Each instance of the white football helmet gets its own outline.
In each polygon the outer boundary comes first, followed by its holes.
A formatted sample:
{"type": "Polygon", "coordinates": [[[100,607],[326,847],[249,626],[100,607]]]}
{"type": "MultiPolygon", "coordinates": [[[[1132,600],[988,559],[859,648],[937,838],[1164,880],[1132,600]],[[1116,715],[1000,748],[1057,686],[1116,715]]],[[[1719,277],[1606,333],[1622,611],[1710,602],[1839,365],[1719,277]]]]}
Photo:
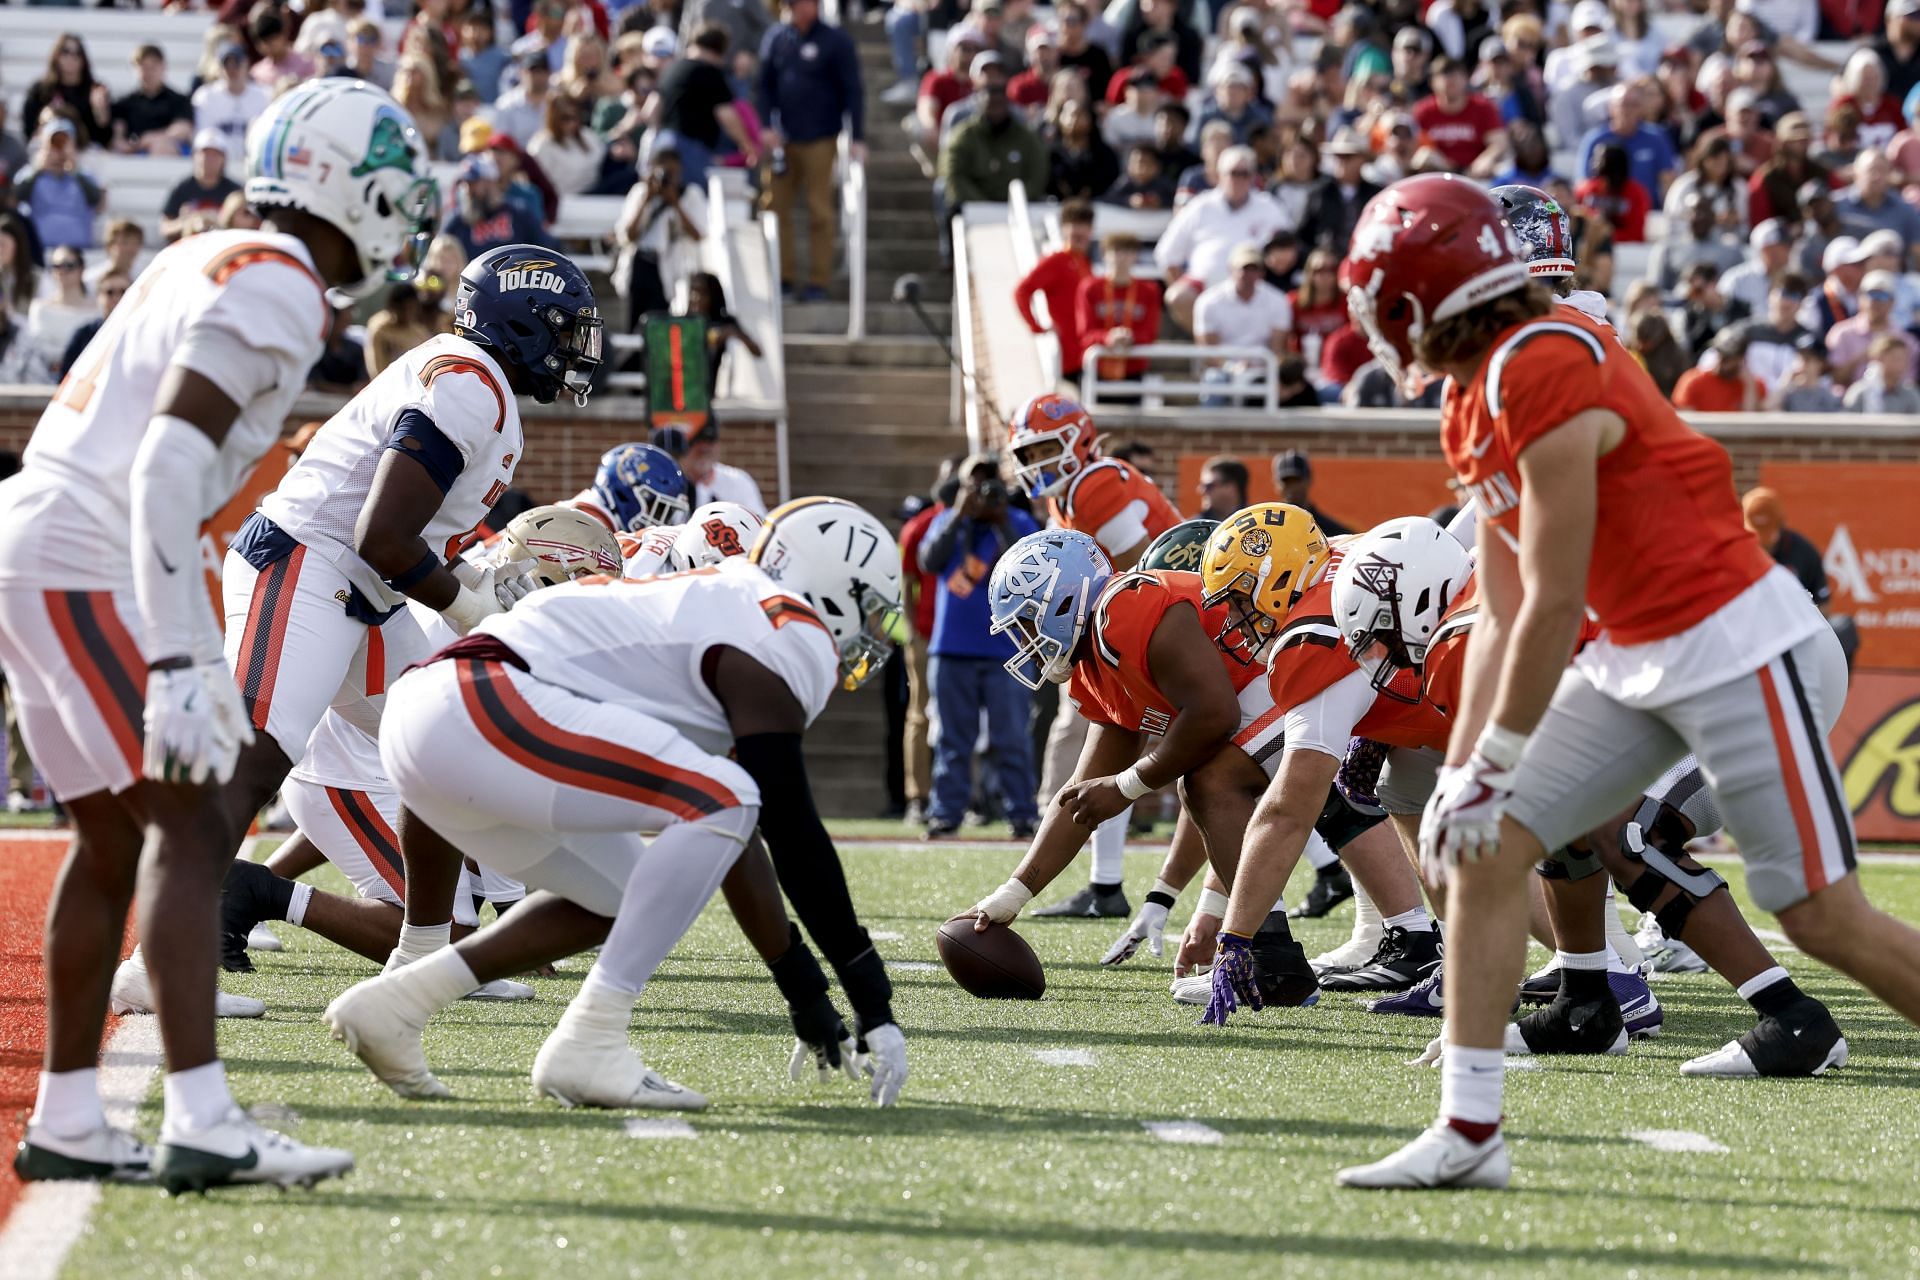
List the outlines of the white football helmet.
{"type": "Polygon", "coordinates": [[[872,514],[843,499],[810,496],[785,503],[769,514],[747,557],[777,583],[799,594],[821,619],[839,651],[843,687],[851,692],[876,673],[892,648],[906,639],[901,603],[901,561],[898,545],[890,531],[872,514]]]}
{"type": "Polygon", "coordinates": [[[765,522],[741,504],[717,501],[704,504],[688,517],[672,549],[672,559],[679,568],[690,569],[713,565],[729,557],[746,554],[765,522]]]}
{"type": "Polygon", "coordinates": [[[1386,521],[1348,544],[1333,579],[1332,612],[1351,654],[1378,692],[1401,701],[1419,701],[1390,686],[1401,672],[1421,669],[1429,646],[1451,601],[1474,570],[1468,550],[1441,526],[1426,517],[1412,516],[1386,521]]]}
{"type": "Polygon", "coordinates": [[[551,586],[594,574],[621,575],[623,562],[620,547],[613,534],[598,520],[574,508],[554,505],[532,508],[511,520],[504,532],[494,562],[502,566],[522,562],[530,564],[529,575],[539,586],[551,586]]]}
{"type": "Polygon", "coordinates": [[[429,171],[426,146],[410,114],[379,88],[358,79],[324,78],[303,83],[279,97],[248,128],[246,198],[252,206],[298,208],[334,226],[353,243],[364,277],[345,292],[363,294],[389,281],[410,279],[439,223],[439,190],[429,171]]]}

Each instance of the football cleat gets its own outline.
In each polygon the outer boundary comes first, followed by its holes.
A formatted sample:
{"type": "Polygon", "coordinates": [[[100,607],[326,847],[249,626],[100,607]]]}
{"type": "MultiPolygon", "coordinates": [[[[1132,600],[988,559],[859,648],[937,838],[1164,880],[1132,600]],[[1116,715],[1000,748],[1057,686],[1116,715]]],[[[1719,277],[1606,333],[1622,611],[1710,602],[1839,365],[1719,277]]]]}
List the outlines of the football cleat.
{"type": "Polygon", "coordinates": [[[245,945],[249,951],[280,952],[286,950],[283,942],[263,923],[254,925],[247,936],[245,945]]]}
{"type": "MultiPolygon", "coordinates": [[[[137,952],[117,966],[110,990],[110,1010],[114,1015],[153,1014],[154,1010],[150,979],[142,956],[137,952]]],[[[215,1015],[220,1018],[263,1018],[266,1008],[264,1002],[256,998],[216,991],[215,1015]]]]}
{"type": "Polygon", "coordinates": [[[252,972],[254,967],[247,953],[249,936],[255,926],[274,916],[271,895],[276,876],[263,865],[239,858],[231,865],[223,883],[220,902],[221,922],[221,965],[227,972],[252,972]]]}
{"type": "Polygon", "coordinates": [[[1178,1003],[1203,1006],[1210,1002],[1212,989],[1211,966],[1202,966],[1185,976],[1172,979],[1171,988],[1173,999],[1178,1003]]]}
{"type": "Polygon", "coordinates": [[[498,979],[486,983],[466,995],[463,999],[477,1001],[512,1002],[535,999],[535,989],[528,984],[506,979],[498,979]]]}
{"type": "Polygon", "coordinates": [[[1321,985],[1329,991],[1403,991],[1413,986],[1440,964],[1439,934],[1431,930],[1415,931],[1396,926],[1386,928],[1370,961],[1351,970],[1321,973],[1321,985]]]}
{"type": "Polygon", "coordinates": [[[132,1133],[104,1124],[76,1138],[61,1138],[48,1131],[44,1125],[29,1124],[16,1152],[12,1167],[22,1182],[51,1181],[86,1181],[149,1182],[152,1151],[132,1133]]]}
{"type": "Polygon", "coordinates": [[[1808,996],[1784,1017],[1764,1017],[1753,1029],[1714,1052],[1694,1058],[1680,1066],[1681,1075],[1701,1077],[1734,1078],[1778,1077],[1785,1078],[1818,1076],[1845,1064],[1849,1055],[1848,1044],[1824,1004],[1808,996]]]}
{"type": "Polygon", "coordinates": [[[681,1111],[703,1110],[709,1103],[704,1096],[666,1078],[644,1064],[629,1044],[624,1027],[599,1027],[570,1009],[537,1054],[532,1073],[535,1092],[569,1107],[584,1106],[681,1111]]]}
{"type": "Polygon", "coordinates": [[[1505,1035],[1505,1051],[1510,1054],[1618,1055],[1627,1052],[1629,1036],[1616,1001],[1610,996],[1578,1004],[1562,995],[1545,1008],[1524,1016],[1508,1026],[1505,1035]]]}
{"type": "Polygon", "coordinates": [[[1434,1017],[1444,1017],[1443,966],[1436,965],[1426,977],[1406,991],[1370,1001],[1366,1007],[1371,1012],[1380,1014],[1434,1017]]]}
{"type": "Polygon", "coordinates": [[[352,1155],[344,1150],[308,1146],[278,1132],[261,1127],[235,1106],[220,1123],[205,1129],[164,1131],[152,1159],[152,1178],[174,1195],[226,1185],[267,1183],[283,1187],[310,1187],[321,1180],[344,1175],[355,1167],[352,1155]]]}
{"type": "Polygon", "coordinates": [[[1089,884],[1067,898],[1048,907],[1028,912],[1028,917],[1073,918],[1106,918],[1131,916],[1132,909],[1122,889],[1103,890],[1089,884]]]}
{"type": "Polygon", "coordinates": [[[1652,972],[1662,974],[1706,973],[1709,967],[1696,952],[1678,939],[1666,936],[1653,912],[1644,912],[1634,935],[1634,941],[1642,951],[1652,972]]]}
{"type": "Polygon", "coordinates": [[[1270,914],[1252,939],[1254,977],[1265,1005],[1278,1007],[1309,1007],[1319,1002],[1320,990],[1315,974],[1299,942],[1292,937],[1285,912],[1275,911],[1270,914]]]}
{"type": "Polygon", "coordinates": [[[1501,1133],[1497,1131],[1484,1142],[1476,1142],[1441,1121],[1386,1159],[1367,1165],[1345,1168],[1336,1173],[1336,1180],[1343,1186],[1368,1189],[1429,1189],[1449,1187],[1502,1190],[1510,1183],[1511,1161],[1501,1133]]]}
{"type": "Polygon", "coordinates": [[[1330,973],[1356,968],[1369,962],[1377,952],[1384,930],[1377,924],[1370,927],[1356,926],[1355,932],[1346,942],[1312,959],[1311,963],[1323,980],[1330,973]]]}
{"type": "Polygon", "coordinates": [[[1351,877],[1343,865],[1336,862],[1329,867],[1316,870],[1316,878],[1303,902],[1288,913],[1292,918],[1320,918],[1325,916],[1341,903],[1353,897],[1354,889],[1351,877]]]}
{"type": "Polygon", "coordinates": [[[1524,979],[1518,991],[1518,1003],[1528,1005],[1544,1005],[1552,1002],[1558,995],[1560,988],[1560,979],[1558,965],[1551,962],[1548,966],[1524,979]]]}
{"type": "Polygon", "coordinates": [[[452,1097],[450,1090],[431,1073],[424,1055],[422,1033],[429,1015],[420,1014],[416,1002],[404,998],[387,979],[374,977],[354,985],[334,1000],[322,1015],[334,1039],[343,1042],[380,1080],[402,1098],[431,1099],[452,1097]]]}
{"type": "Polygon", "coordinates": [[[1618,972],[1609,970],[1608,985],[1620,1009],[1625,1030],[1632,1039],[1652,1038],[1659,1035],[1664,1021],[1664,1012],[1644,977],[1638,971],[1618,972]]]}

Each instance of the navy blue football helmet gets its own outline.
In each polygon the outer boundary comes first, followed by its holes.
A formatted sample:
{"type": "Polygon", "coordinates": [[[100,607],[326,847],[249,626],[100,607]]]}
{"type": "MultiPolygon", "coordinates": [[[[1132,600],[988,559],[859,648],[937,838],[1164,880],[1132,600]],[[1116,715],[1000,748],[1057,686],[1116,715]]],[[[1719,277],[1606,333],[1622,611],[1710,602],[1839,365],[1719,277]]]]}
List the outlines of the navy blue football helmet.
{"type": "Polygon", "coordinates": [[[630,443],[617,446],[601,457],[592,488],[601,507],[613,518],[617,530],[635,532],[649,527],[684,524],[689,512],[690,487],[676,462],[663,450],[648,444],[630,443]]]}
{"type": "Polygon", "coordinates": [[[603,325],[589,280],[564,254],[531,245],[505,245],[474,257],[462,271],[455,299],[454,332],[486,348],[510,370],[519,370],[535,401],[549,404],[565,391],[584,407],[594,374],[602,363],[603,325]]]}

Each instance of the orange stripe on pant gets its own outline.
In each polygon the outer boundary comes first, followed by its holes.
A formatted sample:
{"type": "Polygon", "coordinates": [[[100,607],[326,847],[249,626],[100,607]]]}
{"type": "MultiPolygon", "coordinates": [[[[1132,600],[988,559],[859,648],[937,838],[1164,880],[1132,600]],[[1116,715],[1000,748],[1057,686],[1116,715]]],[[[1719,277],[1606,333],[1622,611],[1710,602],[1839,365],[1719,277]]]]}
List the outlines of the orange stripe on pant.
{"type": "Polygon", "coordinates": [[[143,763],[145,664],[130,634],[121,623],[110,592],[45,592],[49,617],[62,646],[136,781],[141,776],[143,763]]]}
{"type": "Polygon", "coordinates": [[[399,840],[363,793],[327,786],[325,791],[331,805],[347,830],[376,871],[401,900],[405,901],[406,884],[403,870],[394,863],[399,840]]]}
{"type": "Polygon", "coordinates": [[[243,696],[249,699],[250,721],[255,730],[266,731],[289,618],[307,547],[298,544],[288,556],[257,575],[250,601],[248,619],[240,646],[241,664],[238,681],[243,696]]]}
{"type": "Polygon", "coordinates": [[[1810,894],[1824,889],[1828,883],[1818,836],[1813,822],[1804,784],[1781,698],[1771,668],[1767,665],[1757,672],[1797,834],[1800,841],[1803,870],[1810,894]]]}

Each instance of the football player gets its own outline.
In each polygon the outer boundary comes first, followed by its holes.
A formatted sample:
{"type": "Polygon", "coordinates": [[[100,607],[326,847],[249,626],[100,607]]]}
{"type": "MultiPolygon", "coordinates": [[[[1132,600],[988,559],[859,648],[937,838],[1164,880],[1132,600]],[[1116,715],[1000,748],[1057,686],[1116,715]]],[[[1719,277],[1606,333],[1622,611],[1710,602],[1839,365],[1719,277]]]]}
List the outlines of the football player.
{"type": "MultiPolygon", "coordinates": [[[[567,585],[539,593],[438,654],[395,684],[380,746],[384,765],[422,825],[538,891],[500,922],[428,958],[352,987],[327,1009],[331,1030],[403,1097],[445,1096],[425,1062],[420,1033],[434,1012],[482,983],[572,953],[582,939],[606,938],[596,964],[533,1066],[535,1089],[566,1104],[698,1109],[706,1099],[645,1067],[627,1042],[631,1010],[649,978],[741,854],[760,819],[782,888],[841,980],[868,1054],[876,1103],[895,1102],[908,1066],[884,965],[857,919],[833,845],[813,806],[800,740],[836,684],[855,689],[877,670],[899,633],[899,557],[893,538],[873,516],[842,500],[808,497],[775,510],[746,557],[649,581],[567,585]]],[[[801,978],[824,998],[827,980],[817,968],[801,978]]]]}
{"type": "Polygon", "coordinates": [[[171,1190],[245,1182],[307,1184],[351,1169],[349,1153],[307,1146],[257,1126],[232,1100],[216,1050],[213,952],[218,886],[239,836],[213,788],[227,782],[253,733],[222,651],[200,568],[199,533],[276,441],[333,322],[328,289],[370,291],[394,273],[408,274],[437,218],[437,195],[414,121],[384,93],[357,81],[321,80],[292,89],[251,126],[245,194],[266,220],[260,231],[209,231],[164,248],[85,350],[48,405],[25,452],[24,469],[0,488],[0,653],[33,755],[75,824],[75,837],[50,906],[46,939],[48,1040],[37,1101],[14,1165],[21,1179],[155,1179],[171,1190]],[[125,994],[158,1011],[167,1068],[160,1142],[154,1151],[106,1122],[94,1068],[137,871],[141,938],[154,958],[125,994]]]}
{"type": "Polygon", "coordinates": [[[664,450],[649,444],[634,442],[615,446],[600,458],[593,484],[568,503],[594,516],[617,534],[637,534],[655,527],[679,525],[687,519],[692,489],[674,458],[664,450]]]}
{"type": "Polygon", "coordinates": [[[1386,1160],[1341,1171],[1343,1184],[1367,1187],[1505,1186],[1511,1165],[1501,1133],[1504,1028],[1524,955],[1526,876],[1540,856],[1617,815],[1686,752],[1696,755],[1741,851],[1752,895],[1801,949],[1853,976],[1906,1017],[1920,1019],[1920,932],[1872,908],[1859,887],[1851,819],[1821,727],[1845,693],[1845,661],[1831,630],[1792,575],[1775,565],[1743,526],[1725,451],[1688,428],[1648,376],[1600,327],[1531,282],[1495,201],[1476,185],[1448,174],[1401,180],[1368,202],[1347,261],[1350,307],[1381,364],[1397,375],[1417,365],[1450,379],[1442,409],[1442,449],[1495,536],[1479,538],[1478,578],[1482,601],[1444,769],[1420,824],[1421,858],[1431,880],[1447,882],[1453,956],[1447,972],[1442,1098],[1438,1123],[1386,1160]],[[1588,610],[1604,631],[1566,665],[1588,610]]]}
{"type": "Polygon", "coordinates": [[[738,503],[716,501],[705,504],[687,517],[684,524],[666,524],[637,533],[620,533],[619,544],[623,557],[623,576],[634,579],[711,565],[731,556],[745,554],[765,522],[757,515],[738,503]]]}
{"type": "MultiPolygon", "coordinates": [[[[1045,813],[1032,845],[1010,879],[972,909],[977,929],[1009,921],[1077,855],[1092,830],[1151,789],[1179,783],[1184,809],[1228,881],[1252,805],[1266,785],[1268,761],[1277,752],[1279,730],[1259,667],[1224,660],[1211,638],[1225,623],[1224,609],[1202,603],[1199,577],[1193,573],[1161,570],[1113,574],[1100,547],[1087,534],[1051,529],[1022,538],[1002,557],[988,586],[993,631],[1011,633],[1017,647],[1007,669],[1030,688],[1047,681],[1068,685],[1068,702],[1092,724],[1072,778],[1045,813]]],[[[1310,964],[1289,931],[1283,904],[1262,915],[1256,945],[1260,980],[1273,1004],[1311,1004],[1319,995],[1310,964]]],[[[1162,922],[1180,887],[1161,880],[1148,897],[1162,922]]],[[[1325,543],[1317,541],[1283,549],[1303,564],[1326,554],[1325,543]]]]}
{"type": "MultiPolygon", "coordinates": [[[[1758,1026],[1720,1049],[1682,1064],[1681,1074],[1709,1076],[1805,1076],[1821,1074],[1846,1060],[1847,1044],[1823,1003],[1801,991],[1746,924],[1723,879],[1685,853],[1685,840],[1694,830],[1671,827],[1678,814],[1649,795],[1636,806],[1635,818],[1646,815],[1652,838],[1641,838],[1635,819],[1628,819],[1618,848],[1604,840],[1612,822],[1585,837],[1636,904],[1657,914],[1710,958],[1713,966],[1756,1010],[1758,1026]]],[[[1454,539],[1425,518],[1410,517],[1377,529],[1352,547],[1335,580],[1334,609],[1350,650],[1377,681],[1390,681],[1404,670],[1420,675],[1424,697],[1449,716],[1459,708],[1465,658],[1480,604],[1470,561],[1454,539]]],[[[1415,850],[1413,823],[1433,791],[1439,753],[1397,747],[1388,754],[1380,795],[1415,850]]],[[[1507,1030],[1507,1052],[1531,1052],[1542,1036],[1555,1036],[1552,1017],[1532,1014],[1507,1030]]],[[[1645,980],[1609,967],[1607,979],[1627,1032],[1635,1031],[1635,987],[1645,980]]],[[[1572,857],[1541,863],[1542,875],[1580,876],[1593,857],[1577,850],[1572,857]]],[[[1563,963],[1556,985],[1559,999],[1567,1007],[1586,1002],[1567,983],[1575,968],[1563,963]]],[[[1706,789],[1692,758],[1682,762],[1691,780],[1675,782],[1667,795],[1706,789]]],[[[1590,970],[1597,957],[1560,957],[1590,970]]],[[[1562,903],[1555,904],[1555,929],[1563,927],[1562,903]]],[[[1418,988],[1397,999],[1418,998],[1418,988]]]]}
{"type": "MultiPolygon", "coordinates": [[[[1089,534],[1104,551],[1115,572],[1134,568],[1153,539],[1180,523],[1180,515],[1152,481],[1127,462],[1100,456],[1095,425],[1085,408],[1069,398],[1049,393],[1030,398],[1015,415],[1007,448],[1017,484],[1036,503],[1045,498],[1053,526],[1089,534]]],[[[1089,885],[1062,901],[1032,914],[1042,917],[1124,917],[1131,911],[1122,887],[1129,806],[1096,831],[1089,885]]],[[[1075,714],[1055,714],[1044,753],[1040,806],[1044,811],[1083,745],[1088,723],[1075,714]]]]}
{"type": "Polygon", "coordinates": [[[1573,289],[1576,269],[1572,220],[1563,206],[1549,193],[1524,183],[1493,187],[1489,193],[1500,207],[1502,217],[1519,242],[1521,259],[1526,265],[1530,276],[1549,287],[1562,305],[1572,307],[1591,320],[1611,328],[1606,296],[1596,291],[1573,289]]]}

